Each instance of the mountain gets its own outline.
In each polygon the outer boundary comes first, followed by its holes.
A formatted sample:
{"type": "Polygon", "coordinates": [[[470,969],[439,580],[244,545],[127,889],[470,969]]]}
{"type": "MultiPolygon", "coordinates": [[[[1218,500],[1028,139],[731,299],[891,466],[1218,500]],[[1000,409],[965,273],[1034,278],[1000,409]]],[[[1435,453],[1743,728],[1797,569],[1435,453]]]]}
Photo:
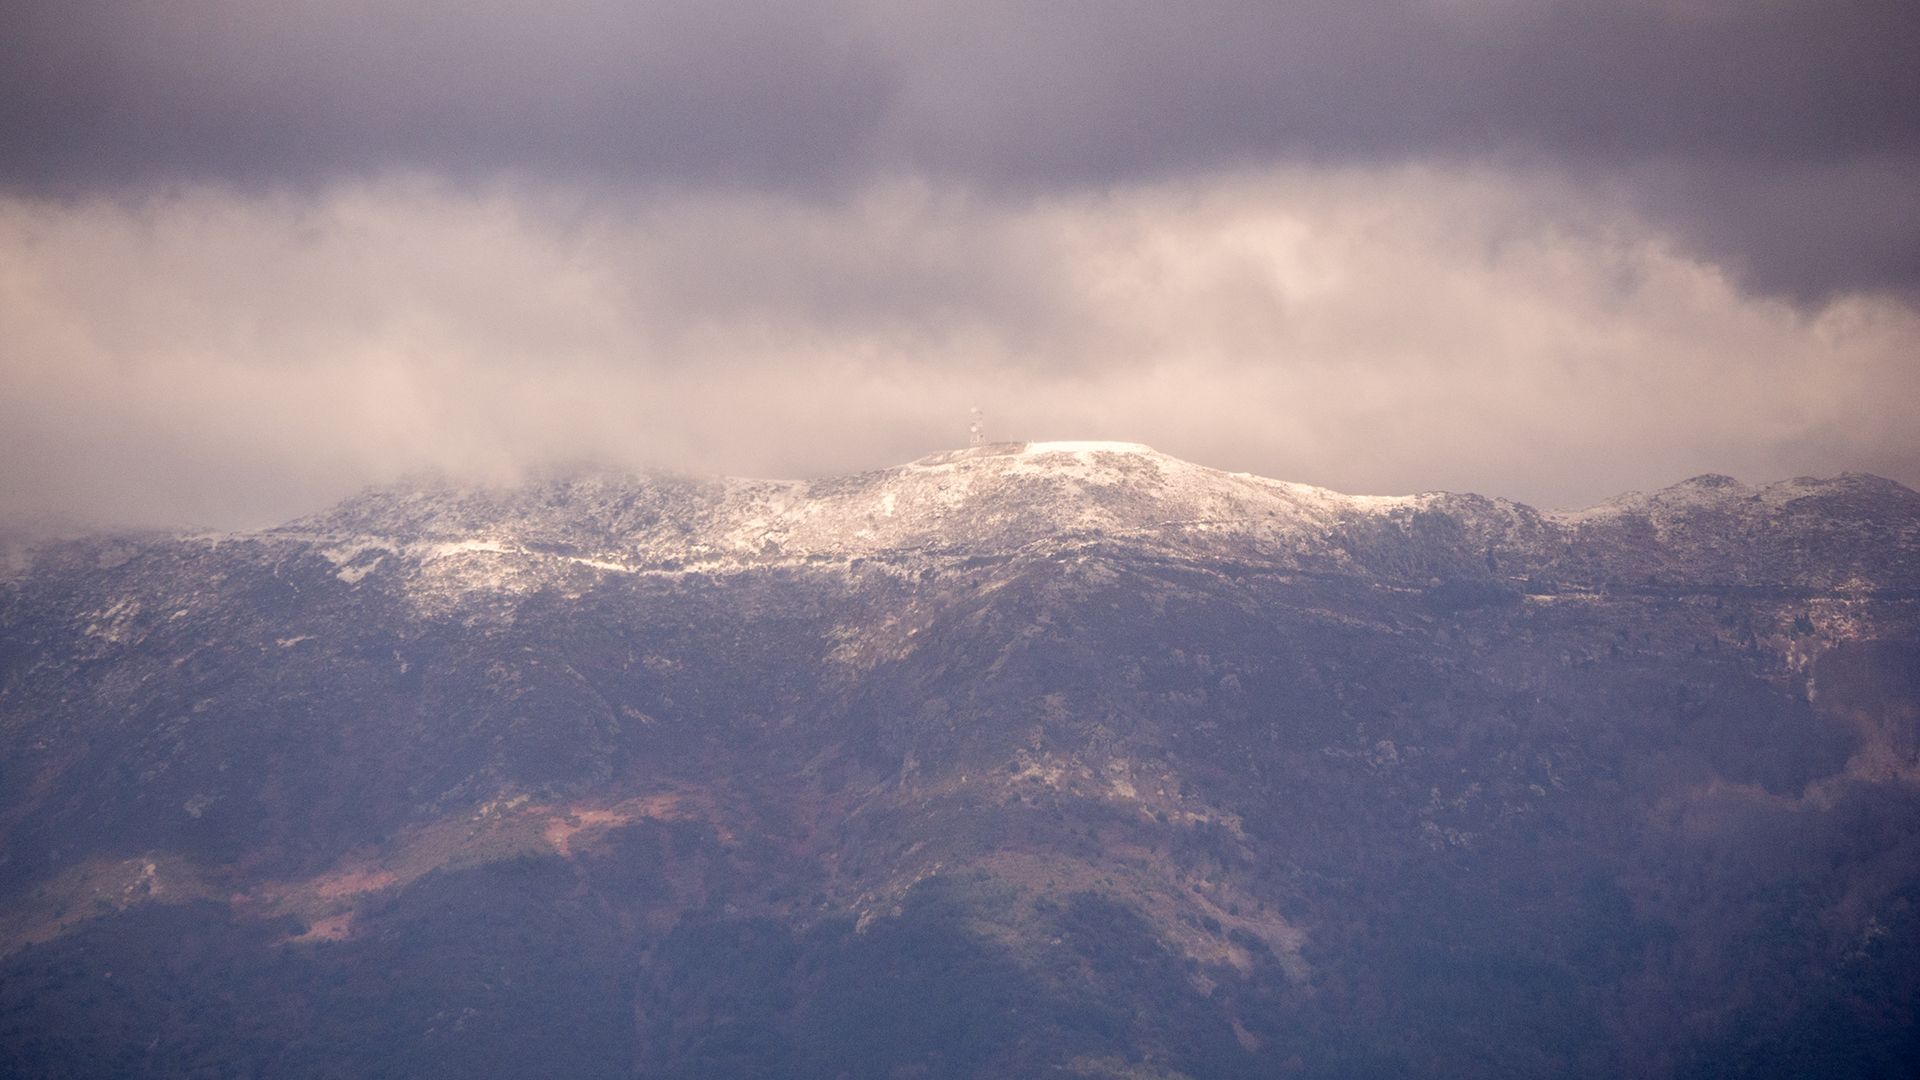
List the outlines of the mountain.
{"type": "Polygon", "coordinates": [[[1913,1076],[1920,1034],[1920,494],[1868,475],[1750,487],[1717,475],[1567,513],[1471,495],[1361,497],[1195,466],[1129,443],[979,446],[860,476],[798,483],[576,472],[496,491],[416,484],[372,491],[289,526],[246,534],[104,536],[15,548],[0,586],[0,1073],[10,1076],[1120,1077],[1913,1076]]]}

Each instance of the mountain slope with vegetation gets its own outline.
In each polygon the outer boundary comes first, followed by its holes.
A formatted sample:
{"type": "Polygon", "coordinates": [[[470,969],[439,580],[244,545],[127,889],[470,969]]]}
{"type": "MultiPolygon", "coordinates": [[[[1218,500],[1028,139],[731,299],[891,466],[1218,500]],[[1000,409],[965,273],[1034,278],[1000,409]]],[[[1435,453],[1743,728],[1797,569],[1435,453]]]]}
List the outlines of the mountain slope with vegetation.
{"type": "Polygon", "coordinates": [[[1920,1054],[1920,495],[1871,476],[1748,487],[1713,475],[1567,514],[1476,496],[1357,497],[1194,466],[1131,444],[1002,444],[854,477],[798,483],[576,473],[501,491],[412,486],[370,492],[314,518],[250,535],[96,537],[16,551],[0,592],[0,1071],[10,1075],[565,1076],[1900,1076],[1920,1054]]]}

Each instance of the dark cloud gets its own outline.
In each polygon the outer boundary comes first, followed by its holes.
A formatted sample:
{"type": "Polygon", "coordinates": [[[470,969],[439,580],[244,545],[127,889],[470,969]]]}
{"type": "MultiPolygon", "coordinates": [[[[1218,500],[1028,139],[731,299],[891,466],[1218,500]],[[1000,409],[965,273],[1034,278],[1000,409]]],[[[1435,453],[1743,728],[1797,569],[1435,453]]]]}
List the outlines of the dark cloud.
{"type": "Polygon", "coordinates": [[[57,188],[181,178],[300,182],[399,167],[459,174],[507,169],[680,178],[812,178],[844,164],[884,109],[889,90],[883,64],[835,29],[836,14],[819,4],[719,2],[685,5],[564,0],[550,5],[429,0],[396,4],[329,0],[83,0],[75,3],[9,2],[0,99],[0,135],[6,175],[14,184],[57,188]]]}
{"type": "Polygon", "coordinates": [[[1623,172],[1640,205],[1694,247],[1720,260],[1752,289],[1792,297],[1813,306],[1845,291],[1891,289],[1920,302],[1920,155],[1902,154],[1833,161],[1778,162],[1763,165],[1668,159],[1643,163],[1623,172]]]}
{"type": "Polygon", "coordinates": [[[1134,181],[1284,160],[1376,162],[1426,157],[1513,158],[1642,181],[1650,209],[1766,287],[1812,298],[1835,288],[1920,285],[1920,222],[1905,208],[1890,222],[1877,186],[1850,173],[1840,188],[1807,189],[1807,175],[1863,169],[1911,190],[1920,181],[1920,7],[1909,0],[1214,0],[990,0],[902,5],[836,0],[718,0],[700,4],[559,0],[539,4],[453,0],[6,0],[0,11],[0,176],[17,190],[83,189],[181,179],[299,184],[398,168],[468,176],[512,171],[626,182],[734,183],[796,191],[858,185],[882,169],[1022,191],[1134,181]],[[1729,181],[1740,198],[1702,199],[1699,191],[1729,181]]]}
{"type": "MultiPolygon", "coordinates": [[[[951,168],[974,169],[984,159],[1013,175],[1034,169],[1095,175],[1242,155],[1395,156],[1404,154],[1530,152],[1600,163],[1673,156],[1742,161],[1829,160],[1920,146],[1920,17],[1913,5],[1886,2],[1678,5],[1626,0],[1466,3],[1348,0],[1339,3],[1109,4],[1075,6],[1080,19],[1021,18],[1021,4],[987,12],[972,35],[942,41],[931,86],[911,88],[930,104],[899,137],[951,168]],[[1001,44],[1009,34],[1028,39],[1017,48],[1001,44]]],[[[907,27],[894,32],[892,55],[928,48],[907,27]]]]}

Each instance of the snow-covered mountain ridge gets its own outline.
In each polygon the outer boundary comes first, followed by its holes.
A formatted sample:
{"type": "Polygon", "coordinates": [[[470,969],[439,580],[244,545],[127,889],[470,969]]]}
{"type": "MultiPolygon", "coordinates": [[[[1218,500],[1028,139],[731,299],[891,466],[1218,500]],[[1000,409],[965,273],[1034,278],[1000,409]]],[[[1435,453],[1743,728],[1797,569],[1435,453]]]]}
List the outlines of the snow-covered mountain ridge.
{"type": "Polygon", "coordinates": [[[497,579],[482,566],[672,573],[847,562],[997,557],[1112,541],[1174,557],[1223,557],[1314,573],[1365,573],[1415,581],[1465,574],[1496,579],[1621,580],[1676,574],[1730,584],[1911,588],[1920,585],[1911,553],[1920,539],[1920,496],[1894,482],[1868,476],[1793,480],[1758,488],[1709,474],[1650,495],[1631,493],[1581,511],[1544,511],[1501,499],[1439,492],[1390,497],[1345,495],[1328,489],[1206,468],[1128,442],[1000,443],[930,456],[892,469],[812,481],[770,481],[598,472],[560,476],[505,490],[405,485],[369,491],[321,515],[261,534],[261,538],[319,543],[349,582],[377,571],[385,559],[466,565],[472,585],[497,579]]]}
{"type": "Polygon", "coordinates": [[[392,537],[433,543],[512,536],[534,544],[606,545],[603,550],[659,555],[871,555],[885,551],[929,548],[978,554],[1004,553],[1040,538],[1078,533],[1123,533],[1201,523],[1302,530],[1328,526],[1340,517],[1415,504],[1423,497],[1378,498],[1347,496],[1323,489],[1208,469],[1129,443],[1008,443],[933,455],[906,465],[853,476],[809,481],[777,481],[602,473],[565,476],[509,490],[401,487],[368,492],[319,517],[292,524],[290,531],[392,537]]]}

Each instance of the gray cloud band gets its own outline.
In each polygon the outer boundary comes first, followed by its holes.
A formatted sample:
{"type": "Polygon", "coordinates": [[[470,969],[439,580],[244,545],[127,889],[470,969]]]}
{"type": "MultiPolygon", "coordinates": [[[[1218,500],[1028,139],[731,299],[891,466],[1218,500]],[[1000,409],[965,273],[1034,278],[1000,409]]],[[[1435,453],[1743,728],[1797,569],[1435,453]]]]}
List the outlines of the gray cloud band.
{"type": "Polygon", "coordinates": [[[884,466],[965,444],[970,405],[986,409],[989,438],[1137,440],[1200,463],[1373,494],[1447,487],[1567,507],[1713,470],[1757,481],[1861,469],[1920,484],[1920,312],[1889,298],[1851,295],[1812,313],[1750,295],[1594,193],[1546,177],[1416,167],[1287,168],[1014,202],[912,180],[878,185],[839,205],[750,191],[569,199],[549,185],[501,184],[476,192],[417,178],[256,196],[205,186],[139,199],[0,199],[0,518],[102,523],[268,525],[410,470],[503,481],[549,463],[584,460],[762,476],[826,475],[884,466]]]}
{"type": "Polygon", "coordinates": [[[539,4],[429,0],[400,5],[336,0],[6,0],[0,17],[0,179],[19,192],[91,191],[183,179],[296,186],[404,168],[475,178],[516,171],[588,182],[722,184],[814,193],[857,189],[877,174],[905,172],[1000,190],[1054,191],[1274,161],[1377,162],[1415,158],[1511,158],[1615,177],[1698,246],[1749,271],[1755,285],[1811,298],[1854,287],[1920,288],[1920,64],[1920,7],[1904,0],[1738,4],[1725,0],[1315,0],[1306,3],[986,2],[905,5],[731,0],[695,5],[569,0],[539,4]]]}

